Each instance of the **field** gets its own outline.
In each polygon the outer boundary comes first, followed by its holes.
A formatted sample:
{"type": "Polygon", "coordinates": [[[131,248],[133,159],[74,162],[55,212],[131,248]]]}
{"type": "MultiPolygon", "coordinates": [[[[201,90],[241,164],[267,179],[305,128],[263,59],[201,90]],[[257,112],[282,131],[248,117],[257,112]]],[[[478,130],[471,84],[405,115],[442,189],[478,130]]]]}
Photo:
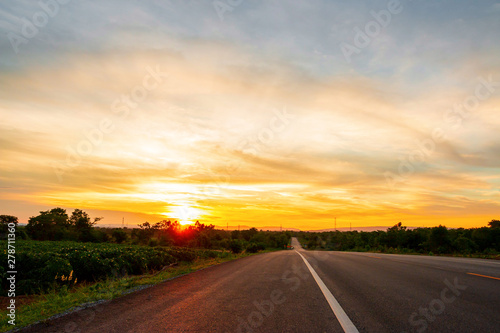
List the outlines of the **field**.
{"type": "MultiPolygon", "coordinates": [[[[18,240],[16,244],[16,266],[17,270],[16,295],[24,295],[42,293],[51,290],[58,290],[64,286],[69,287],[86,282],[94,282],[109,278],[118,278],[130,275],[139,275],[159,270],[167,266],[181,262],[191,262],[197,258],[213,258],[229,254],[225,252],[209,250],[200,250],[172,247],[152,247],[132,245],[123,245],[107,243],[86,243],[42,241],[26,241],[18,240]]],[[[6,268],[3,264],[0,268],[0,276],[2,280],[2,296],[6,296],[7,292],[6,268]]],[[[7,252],[5,249],[0,255],[0,262],[7,263],[7,252]]],[[[0,241],[0,246],[7,250],[6,241],[0,241]]]]}
{"type": "MultiPolygon", "coordinates": [[[[223,262],[249,255],[251,253],[241,253],[237,254],[227,251],[172,247],[124,245],[109,243],[83,243],[67,241],[38,241],[16,240],[16,318],[16,328],[22,327],[85,304],[111,299],[140,288],[156,284],[166,280],[223,262]]],[[[1,310],[0,333],[13,328],[7,322],[8,318],[6,308],[8,300],[6,278],[7,250],[0,252],[0,259],[4,264],[0,266],[0,275],[2,279],[2,294],[0,298],[3,310],[1,310]]],[[[0,241],[1,246],[6,249],[7,241],[0,241]]]]}

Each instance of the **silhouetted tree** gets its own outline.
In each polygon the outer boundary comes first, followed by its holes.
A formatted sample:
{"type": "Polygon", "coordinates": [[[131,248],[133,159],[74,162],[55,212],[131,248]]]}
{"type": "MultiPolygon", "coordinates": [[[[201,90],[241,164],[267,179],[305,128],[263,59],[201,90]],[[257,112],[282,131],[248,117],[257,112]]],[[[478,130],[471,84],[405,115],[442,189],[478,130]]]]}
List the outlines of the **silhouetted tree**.
{"type": "Polygon", "coordinates": [[[28,234],[32,239],[43,240],[60,240],[65,230],[69,228],[68,216],[65,209],[59,208],[55,208],[47,211],[41,211],[39,216],[30,217],[26,230],[28,234]]]}
{"type": "Polygon", "coordinates": [[[492,228],[500,228],[500,220],[490,220],[492,221],[488,222],[489,227],[492,228]]]}
{"type": "Polygon", "coordinates": [[[387,229],[387,233],[386,242],[388,247],[405,247],[408,239],[406,231],[407,228],[404,226],[402,226],[402,222],[398,223],[392,227],[387,229]]]}
{"type": "Polygon", "coordinates": [[[480,251],[483,251],[489,248],[493,248],[494,246],[494,237],[493,232],[497,230],[497,228],[493,228],[484,227],[480,228],[477,228],[473,230],[472,235],[472,239],[477,245],[480,251]]]}
{"type": "Polygon", "coordinates": [[[449,249],[450,241],[448,230],[445,226],[440,225],[437,227],[432,227],[429,239],[429,244],[432,250],[436,252],[442,253],[446,253],[449,249]]]}
{"type": "Polygon", "coordinates": [[[5,234],[3,233],[7,233],[9,224],[12,223],[17,227],[18,223],[18,219],[16,216],[6,215],[0,215],[0,233],[5,234]]]}
{"type": "Polygon", "coordinates": [[[98,222],[102,218],[95,218],[92,222],[87,213],[79,209],[75,209],[69,218],[65,209],[59,208],[55,208],[47,211],[41,211],[39,215],[30,218],[26,227],[26,231],[32,239],[41,240],[71,240],[90,241],[94,242],[101,241],[106,241],[107,237],[105,232],[93,230],[94,224],[98,222]]]}
{"type": "Polygon", "coordinates": [[[94,221],[91,221],[91,219],[87,213],[79,209],[75,209],[72,213],[71,217],[69,219],[69,224],[76,229],[76,231],[80,232],[86,230],[90,230],[96,223],[102,219],[102,218],[98,217],[94,218],[94,221]]]}

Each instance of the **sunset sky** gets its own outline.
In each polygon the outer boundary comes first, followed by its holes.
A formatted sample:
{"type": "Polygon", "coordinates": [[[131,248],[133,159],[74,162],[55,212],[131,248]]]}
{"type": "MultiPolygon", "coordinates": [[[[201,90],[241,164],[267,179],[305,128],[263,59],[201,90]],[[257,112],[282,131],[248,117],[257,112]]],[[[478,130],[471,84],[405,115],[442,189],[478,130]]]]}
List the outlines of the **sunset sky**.
{"type": "Polygon", "coordinates": [[[280,226],[305,230],[331,228],[337,216],[337,227],[390,226],[400,221],[409,226],[480,227],[500,215],[500,1],[401,1],[398,5],[390,1],[270,0],[214,1],[84,1],[24,0],[0,3],[0,214],[16,215],[22,223],[40,211],[56,207],[79,208],[103,218],[101,225],[122,224],[122,216],[129,226],[168,218],[227,226],[280,226]]]}

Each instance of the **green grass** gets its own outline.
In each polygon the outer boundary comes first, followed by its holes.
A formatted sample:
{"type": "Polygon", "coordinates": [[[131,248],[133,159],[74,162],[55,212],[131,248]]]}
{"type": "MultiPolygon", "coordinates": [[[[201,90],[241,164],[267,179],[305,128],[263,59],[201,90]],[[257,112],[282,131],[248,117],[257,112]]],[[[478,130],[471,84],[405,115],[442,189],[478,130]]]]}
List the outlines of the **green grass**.
{"type": "MultiPolygon", "coordinates": [[[[220,251],[170,247],[156,247],[112,244],[106,243],[87,243],[47,241],[31,241],[18,240],[16,244],[16,269],[18,273],[16,277],[16,292],[20,295],[25,295],[41,293],[51,290],[55,283],[59,286],[98,281],[119,276],[130,275],[139,275],[160,269],[173,263],[184,261],[192,261],[198,258],[212,258],[221,256],[220,251]]],[[[0,266],[0,274],[3,290],[2,296],[6,296],[5,292],[7,272],[5,266],[0,266]]],[[[7,245],[5,241],[0,241],[0,245],[4,250],[0,252],[0,262],[7,263],[7,245]]]]}
{"type": "Polygon", "coordinates": [[[8,323],[7,311],[4,310],[0,311],[1,317],[0,328],[0,332],[4,332],[16,328],[24,327],[34,323],[46,320],[53,316],[67,311],[83,304],[95,302],[102,300],[109,300],[123,295],[135,288],[148,285],[154,285],[181,275],[186,274],[221,263],[254,254],[234,254],[225,252],[223,257],[198,259],[192,262],[182,262],[177,266],[171,267],[159,272],[137,276],[126,277],[118,279],[109,279],[95,283],[78,285],[69,290],[66,287],[59,290],[53,290],[43,294],[35,296],[33,302],[16,308],[16,325],[14,327],[8,323]]]}

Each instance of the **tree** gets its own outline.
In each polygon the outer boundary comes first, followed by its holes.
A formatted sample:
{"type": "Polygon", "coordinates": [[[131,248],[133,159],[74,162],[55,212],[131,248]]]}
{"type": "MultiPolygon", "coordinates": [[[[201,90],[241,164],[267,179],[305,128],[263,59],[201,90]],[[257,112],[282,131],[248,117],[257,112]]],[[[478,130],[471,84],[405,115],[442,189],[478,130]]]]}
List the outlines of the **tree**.
{"type": "Polygon", "coordinates": [[[47,211],[41,211],[38,216],[30,217],[26,230],[28,234],[32,239],[39,240],[69,240],[94,241],[96,234],[92,234],[93,226],[102,218],[95,218],[92,222],[87,213],[79,209],[75,209],[69,218],[65,209],[59,208],[55,208],[47,211]]]}
{"type": "Polygon", "coordinates": [[[244,240],[248,241],[255,235],[259,232],[255,227],[249,228],[251,229],[241,231],[241,234],[244,240]]]}
{"type": "Polygon", "coordinates": [[[406,226],[402,226],[402,222],[398,222],[397,224],[392,227],[388,228],[387,232],[396,231],[394,232],[400,231],[404,231],[408,228],[406,226]]]}
{"type": "Polygon", "coordinates": [[[139,241],[139,242],[143,243],[147,243],[151,238],[154,234],[155,230],[157,230],[157,226],[152,224],[147,221],[143,223],[138,225],[140,229],[134,234],[136,234],[139,241]]]}
{"type": "Polygon", "coordinates": [[[94,218],[94,221],[92,221],[87,213],[79,209],[75,209],[72,214],[69,220],[70,225],[76,229],[77,231],[81,232],[85,230],[90,230],[96,223],[102,219],[102,218],[98,217],[94,218]]]}
{"type": "Polygon", "coordinates": [[[47,211],[41,211],[40,215],[32,217],[28,220],[28,225],[26,226],[26,230],[28,234],[32,239],[41,240],[56,240],[61,235],[63,231],[69,227],[68,216],[65,209],[59,208],[55,208],[47,211]]]}
{"type": "Polygon", "coordinates": [[[474,241],[470,239],[463,236],[459,236],[454,242],[454,246],[459,252],[460,253],[464,254],[468,254],[476,251],[477,247],[477,246],[474,241]]]}
{"type": "Polygon", "coordinates": [[[480,251],[483,251],[494,246],[494,243],[493,232],[497,230],[496,228],[480,227],[482,228],[477,228],[473,230],[472,235],[472,239],[477,245],[480,251]]]}
{"type": "Polygon", "coordinates": [[[231,239],[230,245],[229,245],[232,252],[236,254],[242,252],[243,248],[242,243],[237,239],[233,239],[232,241],[231,239]]]}
{"type": "Polygon", "coordinates": [[[18,222],[18,218],[14,216],[8,215],[0,215],[0,233],[5,234],[3,233],[7,233],[9,227],[7,226],[12,223],[17,227],[18,222]]]}
{"type": "Polygon", "coordinates": [[[489,227],[492,228],[500,228],[500,220],[490,220],[492,221],[488,222],[489,227]]]}
{"type": "Polygon", "coordinates": [[[398,223],[392,227],[387,229],[387,239],[386,237],[387,246],[395,248],[396,247],[403,247],[407,245],[408,238],[407,236],[406,229],[408,229],[404,226],[402,226],[402,222],[398,223]]]}
{"type": "Polygon", "coordinates": [[[449,236],[448,229],[444,226],[440,225],[437,227],[432,228],[429,239],[429,243],[432,250],[440,253],[444,253],[449,252],[450,244],[451,242],[449,236]]]}

